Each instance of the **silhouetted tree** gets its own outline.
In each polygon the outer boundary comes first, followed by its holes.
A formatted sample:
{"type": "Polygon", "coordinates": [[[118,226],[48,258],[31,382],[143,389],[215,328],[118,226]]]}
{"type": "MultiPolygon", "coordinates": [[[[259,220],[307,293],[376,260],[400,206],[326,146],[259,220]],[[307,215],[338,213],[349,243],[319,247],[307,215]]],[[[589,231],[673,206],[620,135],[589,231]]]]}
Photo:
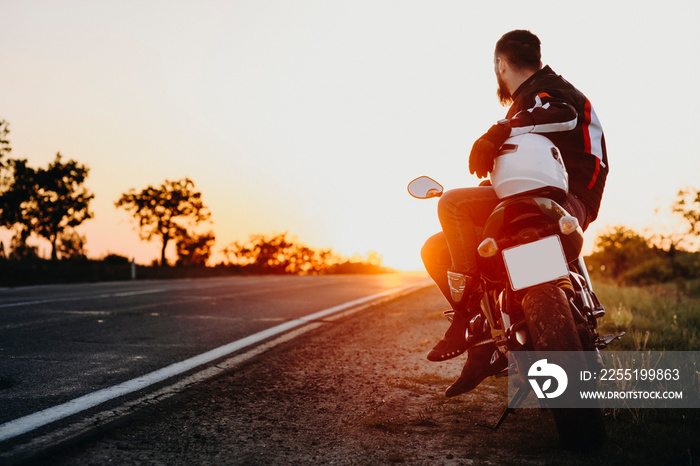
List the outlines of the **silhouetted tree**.
{"type": "Polygon", "coordinates": [[[223,251],[229,263],[239,266],[256,273],[287,274],[317,274],[340,273],[375,273],[389,271],[381,265],[381,256],[371,251],[366,260],[358,256],[349,260],[336,255],[331,249],[316,250],[288,238],[286,233],[269,235],[252,235],[247,243],[234,242],[223,251]]]}
{"type": "Polygon", "coordinates": [[[177,255],[178,255],[177,265],[182,266],[198,266],[203,267],[211,256],[212,250],[215,240],[215,236],[212,231],[199,235],[183,230],[178,235],[176,246],[177,255]]]}
{"type": "Polygon", "coordinates": [[[623,226],[617,226],[612,228],[597,237],[594,247],[594,253],[590,256],[589,265],[597,265],[605,267],[605,275],[608,275],[617,280],[622,274],[646,260],[648,260],[653,249],[649,244],[647,240],[635,232],[623,226]]]}
{"type": "Polygon", "coordinates": [[[236,242],[229,246],[228,254],[235,256],[235,261],[241,265],[249,266],[257,272],[266,273],[281,273],[290,272],[289,267],[293,243],[286,238],[286,233],[273,235],[269,237],[264,235],[251,235],[248,244],[243,244],[236,242]]]}
{"type": "Polygon", "coordinates": [[[15,233],[10,242],[10,248],[11,252],[9,255],[10,258],[15,260],[32,259],[38,258],[38,248],[27,243],[28,238],[31,232],[24,227],[21,226],[16,229],[15,233]]]}
{"type": "Polygon", "coordinates": [[[32,220],[33,230],[36,234],[47,239],[51,244],[51,259],[57,259],[57,242],[59,238],[65,231],[76,227],[93,216],[89,209],[89,204],[95,196],[83,185],[89,173],[89,168],[73,160],[63,163],[61,154],[57,153],[55,160],[45,169],[39,169],[37,173],[37,185],[38,189],[32,202],[27,206],[26,213],[32,220]]]}
{"type": "Polygon", "coordinates": [[[230,263],[243,266],[252,271],[258,273],[282,274],[287,273],[321,273],[325,272],[326,261],[333,260],[334,256],[330,250],[316,251],[302,244],[297,243],[287,237],[287,233],[268,235],[259,234],[251,235],[247,243],[234,242],[226,248],[224,252],[230,263]]]}
{"type": "Polygon", "coordinates": [[[8,136],[9,132],[9,123],[3,119],[0,122],[0,170],[4,165],[3,159],[10,154],[11,150],[10,142],[8,136]]]}
{"type": "Polygon", "coordinates": [[[11,182],[11,178],[7,175],[5,170],[8,166],[8,162],[3,160],[11,151],[10,141],[8,137],[9,131],[9,124],[4,120],[0,120],[0,227],[5,226],[7,221],[5,218],[5,205],[7,201],[4,198],[4,193],[9,189],[11,182]]]}
{"type": "Polygon", "coordinates": [[[85,243],[86,245],[86,237],[77,233],[76,231],[72,230],[68,231],[65,231],[60,234],[57,244],[57,248],[62,258],[68,258],[73,259],[86,258],[85,243]]]}
{"type": "Polygon", "coordinates": [[[700,237],[700,190],[696,190],[693,188],[680,189],[672,208],[672,212],[679,214],[688,222],[688,227],[687,235],[695,237],[700,237]]]}
{"type": "Polygon", "coordinates": [[[200,192],[194,191],[194,182],[187,177],[181,180],[175,181],[165,180],[163,184],[158,187],[149,186],[139,192],[132,188],[129,192],[123,194],[119,200],[114,203],[117,208],[123,208],[132,213],[138,224],[141,239],[146,241],[158,236],[162,243],[160,262],[161,266],[167,265],[165,255],[167,246],[171,239],[177,239],[179,234],[183,231],[188,231],[187,227],[210,219],[210,213],[202,201],[200,192]]]}
{"type": "Polygon", "coordinates": [[[35,169],[29,166],[26,160],[9,160],[8,165],[10,172],[7,190],[2,193],[2,225],[8,228],[14,227],[16,231],[14,242],[16,248],[26,249],[26,239],[33,233],[48,240],[51,245],[51,259],[58,259],[57,242],[61,234],[76,227],[93,216],[88,207],[94,195],[83,185],[90,170],[72,159],[62,163],[62,155],[58,152],[55,159],[46,169],[35,169]]]}
{"type": "MultiPolygon", "coordinates": [[[[27,164],[27,160],[18,160],[10,159],[7,163],[7,175],[2,178],[2,190],[0,196],[0,226],[10,229],[17,224],[24,224],[25,214],[24,216],[23,207],[26,203],[30,202],[37,190],[37,170],[31,167],[27,164]]],[[[28,237],[31,232],[30,229],[25,236],[28,237]]],[[[29,229],[29,225],[25,225],[25,229],[29,229]]]]}

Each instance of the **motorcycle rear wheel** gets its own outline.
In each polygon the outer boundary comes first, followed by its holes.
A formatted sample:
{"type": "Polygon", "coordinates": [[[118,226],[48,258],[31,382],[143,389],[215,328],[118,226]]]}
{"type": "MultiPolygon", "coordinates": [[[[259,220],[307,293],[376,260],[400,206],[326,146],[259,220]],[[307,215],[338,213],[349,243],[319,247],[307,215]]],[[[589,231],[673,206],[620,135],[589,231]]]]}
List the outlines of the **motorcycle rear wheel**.
{"type": "MultiPolygon", "coordinates": [[[[546,284],[533,287],[524,297],[522,306],[535,351],[565,351],[584,352],[565,293],[559,288],[553,285],[546,284]]],[[[565,447],[576,450],[585,450],[599,448],[605,440],[605,432],[602,415],[600,408],[558,408],[550,410],[553,415],[558,432],[560,440],[565,447]]]]}

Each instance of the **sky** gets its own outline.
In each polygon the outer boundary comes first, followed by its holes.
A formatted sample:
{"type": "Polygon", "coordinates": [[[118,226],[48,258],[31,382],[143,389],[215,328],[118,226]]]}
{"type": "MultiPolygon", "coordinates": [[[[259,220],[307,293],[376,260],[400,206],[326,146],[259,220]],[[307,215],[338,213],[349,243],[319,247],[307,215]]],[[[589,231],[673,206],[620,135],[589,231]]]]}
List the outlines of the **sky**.
{"type": "MultiPolygon", "coordinates": [[[[147,264],[160,255],[158,242],[142,242],[128,213],[113,206],[125,191],[190,177],[211,211],[217,251],[234,241],[244,241],[252,234],[286,232],[313,248],[331,248],[346,256],[378,251],[387,266],[412,270],[421,268],[419,251],[425,239],[440,229],[434,200],[422,201],[409,197],[405,185],[416,176],[429,175],[449,189],[479,184],[468,172],[468,153],[474,141],[507,112],[496,99],[492,49],[500,36],[511,29],[529,29],[541,38],[543,60],[589,97],[604,128],[611,170],[598,220],[587,231],[587,248],[591,248],[597,233],[617,224],[641,231],[680,229],[669,209],[680,187],[700,187],[700,143],[696,136],[700,98],[695,89],[700,71],[696,50],[700,42],[700,2],[684,1],[497,2],[384,0],[76,1],[69,0],[0,2],[0,118],[9,121],[12,158],[25,158],[35,167],[48,165],[58,152],[89,167],[88,188],[96,195],[91,207],[95,217],[80,226],[90,258],[119,253],[147,264]]],[[[48,256],[48,243],[35,241],[48,256]]]]}

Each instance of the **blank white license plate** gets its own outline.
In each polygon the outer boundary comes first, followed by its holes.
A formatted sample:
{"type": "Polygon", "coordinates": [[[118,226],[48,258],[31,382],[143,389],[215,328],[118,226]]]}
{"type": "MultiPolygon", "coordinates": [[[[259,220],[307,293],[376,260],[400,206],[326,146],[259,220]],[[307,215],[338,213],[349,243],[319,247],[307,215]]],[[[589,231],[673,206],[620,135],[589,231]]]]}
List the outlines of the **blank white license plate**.
{"type": "Polygon", "coordinates": [[[506,249],[502,253],[508,274],[513,290],[518,290],[555,280],[569,275],[569,271],[559,236],[554,235],[534,242],[506,249]]]}

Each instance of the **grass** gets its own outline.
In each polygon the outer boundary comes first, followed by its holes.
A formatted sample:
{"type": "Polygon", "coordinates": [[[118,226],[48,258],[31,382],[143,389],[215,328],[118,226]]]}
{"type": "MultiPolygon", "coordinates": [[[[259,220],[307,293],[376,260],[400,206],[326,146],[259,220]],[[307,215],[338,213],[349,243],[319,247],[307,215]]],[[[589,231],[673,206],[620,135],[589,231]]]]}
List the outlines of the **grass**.
{"type": "MultiPolygon", "coordinates": [[[[608,314],[599,322],[601,334],[627,332],[626,336],[609,347],[611,351],[628,351],[645,350],[700,351],[700,280],[681,284],[658,285],[649,287],[622,287],[600,283],[593,285],[608,314]]],[[[623,464],[700,465],[700,409],[605,409],[604,414],[609,440],[600,451],[581,455],[557,449],[540,454],[539,461],[545,464],[567,465],[594,464],[600,465],[623,464]]],[[[486,406],[467,403],[456,405],[453,400],[447,400],[437,395],[422,410],[403,422],[439,431],[439,427],[448,424],[450,419],[469,419],[486,406]]],[[[392,385],[425,394],[435,384],[444,385],[448,381],[437,375],[406,370],[400,378],[391,381],[392,385]]],[[[372,419],[374,427],[394,431],[400,428],[400,419],[376,415],[372,419]]],[[[449,425],[450,432],[456,432],[460,425],[449,425]]],[[[468,454],[480,458],[479,448],[468,454]]],[[[473,425],[463,435],[473,435],[473,425]]]]}
{"type": "MultiPolygon", "coordinates": [[[[700,296],[697,292],[700,287],[700,279],[680,284],[660,285],[645,287],[622,287],[597,283],[594,288],[607,313],[600,323],[600,334],[627,331],[627,335],[610,346],[609,350],[620,351],[650,350],[655,351],[700,351],[700,296]]],[[[630,464],[700,464],[700,409],[605,409],[605,416],[610,440],[604,452],[608,460],[623,459],[630,464]]]]}
{"type": "Polygon", "coordinates": [[[700,351],[700,296],[688,293],[683,290],[697,288],[697,284],[690,282],[685,286],[674,285],[642,287],[622,287],[606,284],[595,284],[594,288],[599,299],[606,309],[607,315],[599,321],[601,334],[627,332],[626,336],[620,341],[613,344],[610,349],[621,351],[650,350],[659,351],[667,350],[678,351],[700,351]]]}

